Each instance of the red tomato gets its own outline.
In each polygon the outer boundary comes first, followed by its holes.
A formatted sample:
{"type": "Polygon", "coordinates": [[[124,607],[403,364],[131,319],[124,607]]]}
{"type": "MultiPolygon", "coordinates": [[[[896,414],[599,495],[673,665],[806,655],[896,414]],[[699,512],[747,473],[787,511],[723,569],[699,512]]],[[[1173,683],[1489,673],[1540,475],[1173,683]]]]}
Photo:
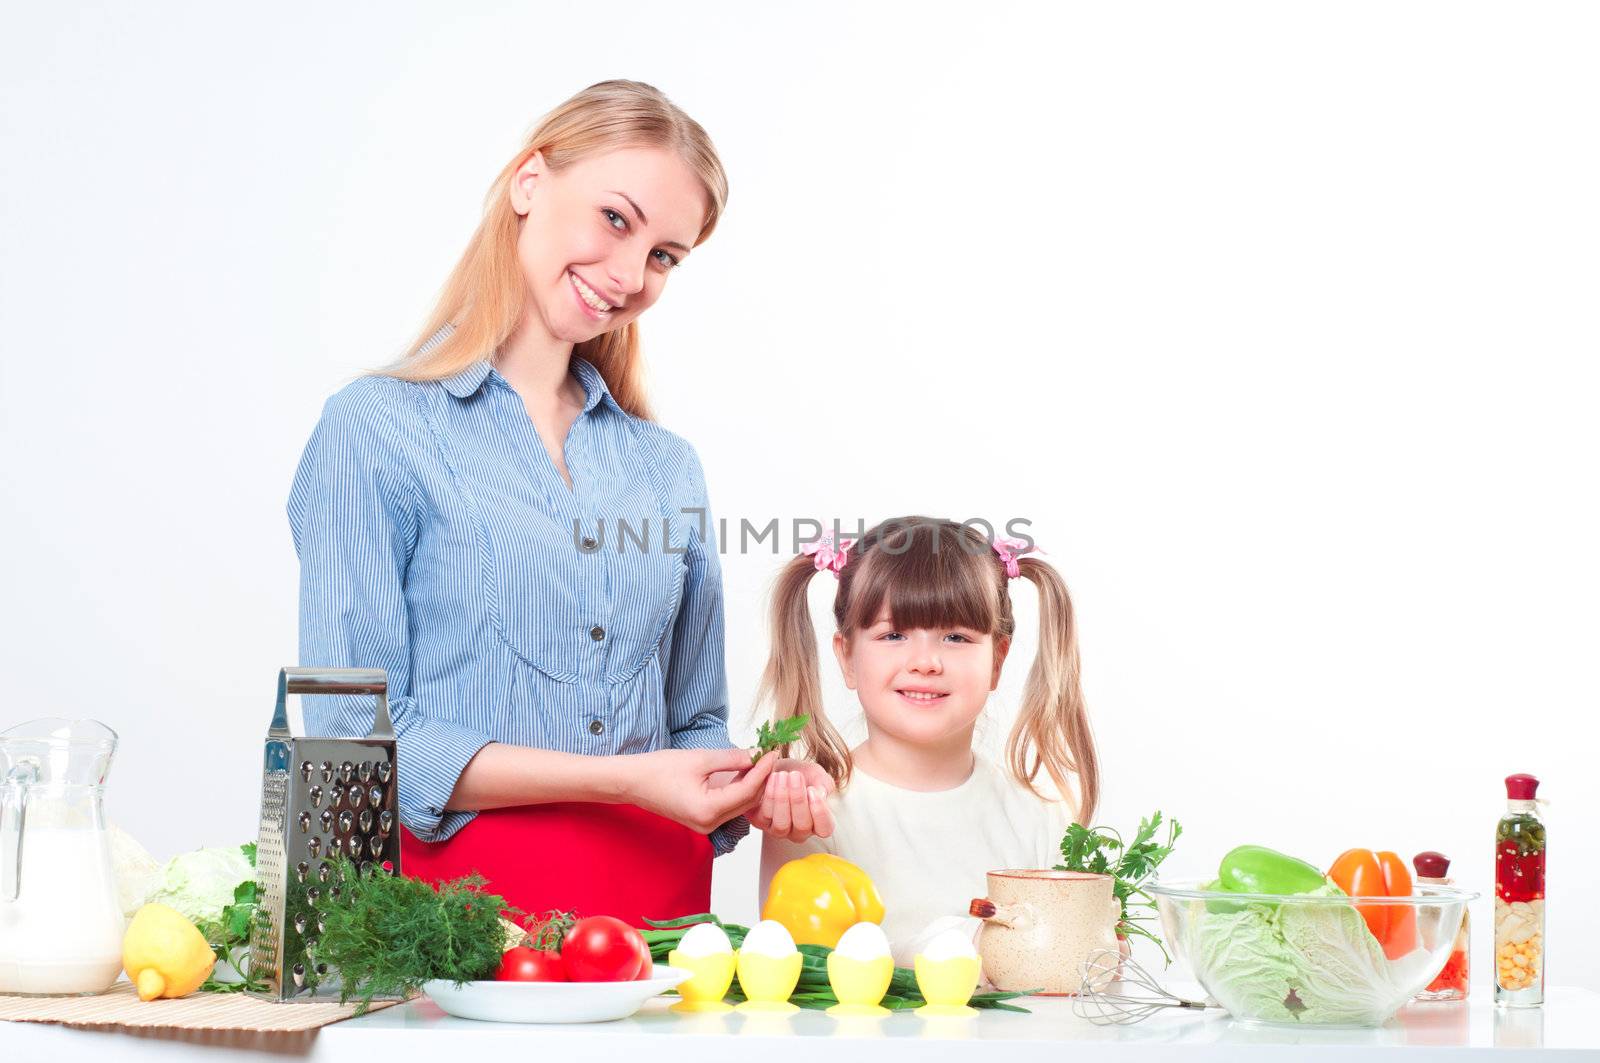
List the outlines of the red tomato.
{"type": "Polygon", "coordinates": [[[519,946],[505,952],[495,978],[504,981],[536,981],[549,982],[566,980],[562,957],[554,952],[519,946]]]}
{"type": "Polygon", "coordinates": [[[577,982],[629,981],[638,979],[641,969],[648,970],[651,963],[649,950],[639,932],[619,919],[608,916],[591,916],[578,921],[565,933],[561,955],[569,981],[577,982]]]}

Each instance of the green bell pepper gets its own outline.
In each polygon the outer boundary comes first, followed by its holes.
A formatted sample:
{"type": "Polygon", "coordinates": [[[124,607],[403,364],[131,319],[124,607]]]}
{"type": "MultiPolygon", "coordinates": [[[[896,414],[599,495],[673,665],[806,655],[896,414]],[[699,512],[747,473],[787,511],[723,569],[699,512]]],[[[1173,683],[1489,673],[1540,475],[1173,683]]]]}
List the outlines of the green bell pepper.
{"type": "Polygon", "coordinates": [[[1298,894],[1321,888],[1327,881],[1321,871],[1304,861],[1261,846],[1245,845],[1233,849],[1223,858],[1219,870],[1220,889],[1230,892],[1265,894],[1298,894]]]}

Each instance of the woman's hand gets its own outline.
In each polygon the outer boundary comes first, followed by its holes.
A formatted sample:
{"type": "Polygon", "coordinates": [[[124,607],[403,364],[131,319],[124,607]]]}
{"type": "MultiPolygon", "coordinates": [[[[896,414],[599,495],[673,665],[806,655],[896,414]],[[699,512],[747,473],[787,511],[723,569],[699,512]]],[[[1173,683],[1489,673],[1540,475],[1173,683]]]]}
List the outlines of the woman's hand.
{"type": "Polygon", "coordinates": [[[756,803],[779,759],[775,753],[768,753],[752,766],[748,748],[715,750],[667,749],[615,758],[623,764],[622,795],[626,801],[673,820],[706,835],[756,803]]]}
{"type": "Polygon", "coordinates": [[[832,778],[812,761],[785,759],[776,763],[768,779],[759,803],[745,812],[751,824],[773,837],[798,842],[813,836],[825,838],[831,836],[835,823],[825,798],[835,789],[832,778]]]}

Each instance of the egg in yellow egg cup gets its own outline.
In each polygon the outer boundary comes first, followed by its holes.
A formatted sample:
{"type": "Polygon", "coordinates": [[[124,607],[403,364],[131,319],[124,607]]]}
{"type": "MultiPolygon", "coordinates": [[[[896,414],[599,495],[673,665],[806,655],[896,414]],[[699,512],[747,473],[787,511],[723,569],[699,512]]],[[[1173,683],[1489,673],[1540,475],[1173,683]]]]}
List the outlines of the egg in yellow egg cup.
{"type": "Polygon", "coordinates": [[[747,1000],[737,1005],[737,1010],[743,1012],[793,1013],[800,1009],[788,1000],[796,988],[803,964],[802,955],[797,951],[780,958],[740,950],[737,954],[736,970],[740,986],[747,1000]]]}
{"type": "Polygon", "coordinates": [[[835,952],[828,955],[827,964],[830,985],[839,1002],[826,1010],[830,1015],[887,1015],[891,1010],[881,1006],[881,1001],[888,990],[893,976],[893,960],[887,955],[868,960],[860,960],[842,956],[835,952]]]}
{"type": "Polygon", "coordinates": [[[690,971],[692,976],[676,988],[682,1001],[670,1007],[672,1012],[712,1014],[730,1012],[734,1008],[723,1000],[731,985],[736,965],[736,954],[733,950],[704,956],[686,957],[675,949],[668,952],[667,965],[690,971]]]}
{"type": "Polygon", "coordinates": [[[975,1015],[977,1010],[967,1005],[979,980],[981,966],[978,957],[954,957],[943,960],[930,960],[921,954],[914,958],[914,971],[919,990],[928,1003],[917,1009],[918,1014],[928,1016],[975,1015]]]}

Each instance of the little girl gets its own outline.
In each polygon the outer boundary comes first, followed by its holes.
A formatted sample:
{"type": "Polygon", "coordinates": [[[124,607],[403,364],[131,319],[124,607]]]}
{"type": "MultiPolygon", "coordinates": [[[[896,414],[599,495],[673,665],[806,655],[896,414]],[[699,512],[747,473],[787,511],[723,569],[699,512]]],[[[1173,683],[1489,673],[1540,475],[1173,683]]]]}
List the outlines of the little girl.
{"type": "MultiPolygon", "coordinates": [[[[992,542],[979,531],[944,519],[906,517],[882,522],[858,540],[810,545],[781,571],[774,593],[771,654],[760,689],[778,718],[809,714],[801,739],[809,755],[837,784],[825,802],[834,822],[833,834],[791,843],[769,830],[762,843],[761,898],[780,865],[811,852],[830,852],[860,865],[877,885],[887,911],[882,924],[898,965],[907,966],[935,920],[966,915],[971,899],[985,896],[988,870],[1053,867],[1068,821],[1090,822],[1098,799],[1098,765],[1082,695],[1073,609],[1065,584],[1051,565],[1024,553],[1030,542],[1004,537],[992,542]],[[1035,584],[1040,602],[1039,652],[1026,681],[1021,710],[1008,738],[1004,768],[972,749],[975,724],[999,679],[1014,629],[1009,582],[1020,575],[1035,584]],[[806,602],[810,579],[826,569],[837,579],[832,645],[846,684],[858,696],[866,721],[867,740],[850,750],[823,712],[815,631],[806,602]],[[1076,797],[1068,808],[1071,777],[1076,777],[1076,797]]],[[[793,782],[774,772],[764,800],[776,801],[793,782]]]]}

